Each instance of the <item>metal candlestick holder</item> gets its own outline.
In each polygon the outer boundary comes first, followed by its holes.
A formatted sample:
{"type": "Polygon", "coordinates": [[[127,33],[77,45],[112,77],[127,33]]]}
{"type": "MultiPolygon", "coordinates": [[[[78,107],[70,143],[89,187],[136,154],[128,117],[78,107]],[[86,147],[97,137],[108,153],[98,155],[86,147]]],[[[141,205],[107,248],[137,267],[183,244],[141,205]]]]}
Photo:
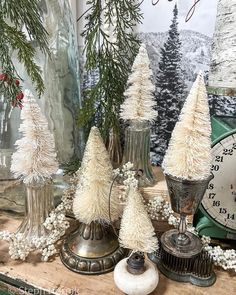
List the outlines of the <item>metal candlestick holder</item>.
{"type": "Polygon", "coordinates": [[[62,261],[64,265],[68,268],[73,271],[81,274],[92,275],[96,275],[106,273],[112,271],[117,263],[122,259],[128,254],[127,250],[119,246],[118,239],[111,225],[103,225],[96,222],[92,222],[91,224],[87,224],[81,223],[78,229],[66,238],[63,243],[60,255],[62,261]]]}
{"type": "Polygon", "coordinates": [[[194,215],[201,202],[209,182],[213,177],[212,173],[207,179],[194,181],[181,179],[166,174],[165,175],[171,202],[171,205],[174,212],[180,214],[180,221],[178,229],[173,229],[166,232],[161,236],[161,245],[159,253],[153,253],[149,255],[149,258],[157,264],[162,272],[168,277],[176,281],[189,282],[196,285],[203,286],[211,286],[215,281],[215,275],[212,269],[212,262],[210,258],[203,254],[202,250],[203,246],[198,236],[192,233],[187,231],[186,222],[186,215],[194,215]],[[208,267],[201,267],[201,260],[204,258],[203,264],[206,265],[206,260],[208,263],[208,267]],[[196,270],[196,265],[199,266],[196,270]]]}

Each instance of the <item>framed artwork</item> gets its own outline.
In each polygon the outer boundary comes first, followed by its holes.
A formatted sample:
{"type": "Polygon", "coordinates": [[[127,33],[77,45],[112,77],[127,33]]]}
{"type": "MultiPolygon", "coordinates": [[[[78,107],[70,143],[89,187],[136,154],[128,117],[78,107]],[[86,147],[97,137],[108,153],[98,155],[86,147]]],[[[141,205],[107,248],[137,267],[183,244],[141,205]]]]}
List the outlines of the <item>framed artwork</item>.
{"type": "Polygon", "coordinates": [[[142,4],[143,16],[143,22],[138,28],[138,33],[141,39],[146,45],[151,63],[151,67],[153,71],[153,81],[156,87],[155,95],[158,117],[152,124],[151,159],[156,166],[161,164],[173,129],[177,120],[184,101],[193,82],[200,70],[204,73],[205,80],[207,84],[211,56],[211,52],[217,9],[217,0],[207,1],[201,1],[197,3],[194,13],[189,21],[185,21],[189,11],[194,1],[187,1],[183,0],[173,1],[160,0],[156,5],[152,5],[157,1],[144,0],[142,4]]]}
{"type": "MultiPolygon", "coordinates": [[[[195,0],[176,0],[172,1],[162,0],[143,0],[141,7],[143,14],[142,24],[138,25],[136,32],[142,42],[146,44],[153,72],[153,81],[156,87],[155,95],[156,103],[156,107],[159,114],[155,121],[152,124],[151,153],[152,163],[156,165],[160,165],[166,150],[171,133],[177,120],[184,101],[187,96],[191,86],[197,75],[201,70],[204,74],[206,85],[208,86],[209,71],[212,58],[212,46],[216,23],[217,7],[221,1],[223,6],[226,0],[215,0],[207,1],[201,0],[195,5],[195,10],[190,10],[195,0]],[[169,57],[173,62],[177,58],[178,75],[172,72],[173,76],[174,83],[179,84],[173,86],[170,82],[172,78],[168,76],[168,70],[171,71],[163,59],[163,49],[170,35],[172,39],[178,39],[177,57],[175,57],[172,40],[169,43],[169,57]],[[186,23],[186,16],[192,16],[186,23]],[[176,4],[177,12],[173,12],[176,4]],[[175,18],[175,27],[173,27],[174,16],[175,18]],[[166,68],[166,73],[160,75],[166,68]],[[166,94],[161,96],[161,92],[166,94]]],[[[209,103],[212,114],[215,113],[222,115],[229,114],[236,116],[235,97],[225,96],[217,97],[214,95],[209,95],[209,103]]],[[[80,62],[82,89],[91,88],[99,78],[97,70],[87,75],[83,70],[84,58],[81,54],[80,62]]],[[[77,24],[78,28],[78,42],[81,53],[85,42],[80,34],[86,22],[83,17],[77,24]]],[[[77,18],[87,10],[86,1],[76,1],[77,18]]]]}

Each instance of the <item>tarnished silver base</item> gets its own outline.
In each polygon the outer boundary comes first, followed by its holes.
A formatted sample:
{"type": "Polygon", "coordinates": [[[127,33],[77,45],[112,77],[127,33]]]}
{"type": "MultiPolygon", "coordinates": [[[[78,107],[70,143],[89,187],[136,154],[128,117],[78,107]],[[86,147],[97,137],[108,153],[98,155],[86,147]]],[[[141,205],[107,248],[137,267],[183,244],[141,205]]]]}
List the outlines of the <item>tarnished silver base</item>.
{"type": "Polygon", "coordinates": [[[211,286],[215,283],[216,279],[216,274],[212,271],[209,277],[200,277],[191,273],[184,273],[174,272],[173,270],[169,270],[165,265],[164,266],[161,259],[158,259],[153,253],[149,255],[149,258],[154,262],[155,262],[159,270],[167,277],[172,280],[180,282],[185,282],[190,283],[197,286],[203,287],[207,287],[211,286]]]}
{"type": "Polygon", "coordinates": [[[213,263],[212,259],[206,251],[202,250],[199,254],[192,256],[190,252],[188,256],[186,253],[181,253],[182,256],[179,256],[180,253],[170,253],[165,250],[167,248],[160,242],[160,249],[156,252],[148,254],[149,259],[155,263],[160,271],[167,277],[173,280],[181,282],[188,282],[194,285],[205,287],[210,286],[214,284],[216,280],[216,276],[213,270],[213,263]]]}
{"type": "Polygon", "coordinates": [[[182,240],[182,245],[179,241],[179,232],[177,229],[173,229],[166,232],[161,236],[161,243],[164,250],[169,253],[178,257],[183,258],[191,258],[201,253],[203,245],[202,244],[200,238],[190,232],[187,231],[185,234],[186,238],[186,242],[182,240]]]}
{"type": "Polygon", "coordinates": [[[81,224],[77,230],[66,239],[63,243],[62,248],[60,254],[61,260],[66,267],[73,271],[81,274],[92,275],[96,275],[106,273],[112,271],[117,263],[127,255],[128,251],[120,247],[117,239],[111,226],[104,226],[100,224],[96,223],[92,223],[89,225],[81,224]]]}

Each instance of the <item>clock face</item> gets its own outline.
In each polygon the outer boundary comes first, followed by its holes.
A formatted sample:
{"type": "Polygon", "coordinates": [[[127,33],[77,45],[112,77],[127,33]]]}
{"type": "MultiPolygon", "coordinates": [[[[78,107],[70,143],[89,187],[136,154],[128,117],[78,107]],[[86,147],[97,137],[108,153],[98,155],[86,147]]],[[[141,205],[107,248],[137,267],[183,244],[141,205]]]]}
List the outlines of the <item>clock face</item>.
{"type": "Polygon", "coordinates": [[[236,231],[236,132],[226,137],[213,146],[212,150],[213,158],[211,170],[214,176],[214,177],[210,182],[207,190],[202,202],[203,209],[207,212],[211,219],[219,225],[224,226],[228,230],[232,232],[236,231]]]}

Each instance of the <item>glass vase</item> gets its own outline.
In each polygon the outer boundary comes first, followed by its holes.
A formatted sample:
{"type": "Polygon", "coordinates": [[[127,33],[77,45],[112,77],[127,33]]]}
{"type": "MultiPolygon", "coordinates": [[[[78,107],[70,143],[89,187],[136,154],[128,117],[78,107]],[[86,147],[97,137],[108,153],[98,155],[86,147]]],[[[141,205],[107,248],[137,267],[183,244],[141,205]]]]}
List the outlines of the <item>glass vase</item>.
{"type": "Polygon", "coordinates": [[[113,128],[110,131],[107,146],[107,150],[109,154],[112,165],[114,169],[120,167],[122,160],[122,152],[120,140],[119,135],[113,128]]]}
{"type": "Polygon", "coordinates": [[[125,133],[125,142],[123,158],[123,164],[130,162],[134,164],[134,169],[138,171],[138,175],[140,175],[139,180],[139,186],[151,186],[155,184],[156,180],[154,175],[152,169],[150,161],[150,133],[151,133],[149,124],[146,122],[130,122],[130,126],[126,128],[125,133]]]}
{"type": "Polygon", "coordinates": [[[3,94],[0,98],[0,210],[7,211],[13,211],[20,214],[23,212],[24,204],[24,187],[19,180],[14,179],[13,175],[10,171],[11,161],[11,157],[15,149],[14,145],[15,141],[19,138],[19,133],[18,129],[20,124],[20,109],[16,109],[12,110],[12,108],[10,104],[4,100],[3,94]]]}
{"type": "MultiPolygon", "coordinates": [[[[36,55],[35,60],[42,70],[42,77],[44,82],[45,90],[42,96],[37,101],[43,113],[47,119],[50,131],[53,132],[58,159],[61,165],[75,157],[81,159],[83,153],[84,145],[83,130],[78,129],[76,120],[79,109],[82,103],[80,91],[79,57],[74,22],[70,5],[68,0],[41,0],[40,4],[42,11],[42,17],[44,26],[48,33],[48,45],[50,52],[50,56],[42,53],[35,42],[36,55]]],[[[17,70],[24,81],[23,86],[31,90],[35,97],[38,97],[34,87],[23,66],[16,59],[17,70]]]]}
{"type": "MultiPolygon", "coordinates": [[[[59,163],[63,164],[73,158],[81,158],[84,146],[83,131],[77,128],[76,115],[81,104],[78,50],[73,18],[70,5],[68,0],[41,0],[40,4],[42,11],[42,17],[45,27],[48,32],[48,43],[51,54],[50,57],[41,52],[37,46],[36,42],[29,40],[32,44],[36,52],[35,60],[36,64],[40,66],[45,86],[45,92],[37,101],[40,106],[42,113],[46,116],[50,130],[54,136],[59,163]]],[[[23,214],[24,210],[25,190],[20,181],[14,179],[10,172],[11,156],[15,149],[14,147],[15,141],[21,137],[18,130],[20,125],[20,111],[18,108],[12,109],[10,104],[4,101],[4,97],[0,97],[0,210],[8,211],[23,214]]],[[[13,52],[12,59],[18,73],[23,80],[22,84],[23,90],[30,89],[36,98],[38,97],[30,78],[28,76],[24,67],[18,60],[16,53],[13,52]]],[[[64,184],[57,181],[58,187],[64,184]]]]}
{"type": "Polygon", "coordinates": [[[11,157],[14,150],[14,145],[15,141],[19,138],[19,134],[18,130],[20,123],[20,109],[16,109],[13,113],[12,108],[10,104],[4,100],[3,95],[0,98],[0,180],[3,181],[12,180],[13,176],[10,171],[11,157]]]}
{"type": "Polygon", "coordinates": [[[51,188],[51,184],[43,184],[45,185],[37,184],[32,185],[26,185],[25,213],[25,217],[17,231],[17,233],[21,233],[26,241],[31,241],[36,238],[47,237],[48,233],[47,229],[45,228],[43,224],[48,216],[50,212],[54,207],[54,200],[51,188]]]}

